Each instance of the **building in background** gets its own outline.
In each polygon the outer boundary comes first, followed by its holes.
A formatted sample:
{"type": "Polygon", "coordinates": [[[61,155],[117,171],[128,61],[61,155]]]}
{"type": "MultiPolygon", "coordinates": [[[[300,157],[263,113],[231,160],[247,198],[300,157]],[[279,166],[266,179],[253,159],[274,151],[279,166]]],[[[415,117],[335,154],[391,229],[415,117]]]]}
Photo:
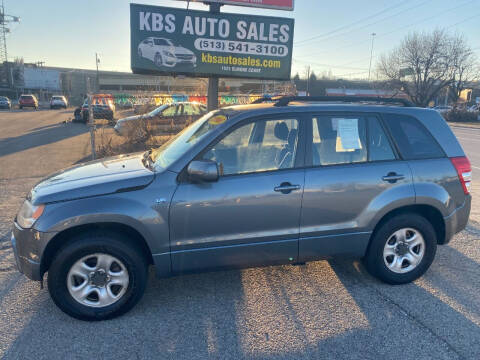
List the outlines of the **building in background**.
{"type": "MultiPolygon", "coordinates": [[[[0,95],[8,96],[13,99],[17,99],[23,93],[30,93],[36,95],[39,101],[48,101],[52,95],[66,95],[71,105],[80,105],[87,94],[98,92],[104,93],[140,95],[144,93],[153,93],[196,95],[206,96],[209,80],[201,78],[159,76],[141,75],[125,72],[101,71],[91,70],[44,66],[39,63],[33,64],[18,61],[9,64],[13,72],[14,87],[10,89],[0,89],[0,95]]],[[[248,79],[220,79],[219,94],[295,94],[295,87],[293,81],[280,81],[248,79]]]]}

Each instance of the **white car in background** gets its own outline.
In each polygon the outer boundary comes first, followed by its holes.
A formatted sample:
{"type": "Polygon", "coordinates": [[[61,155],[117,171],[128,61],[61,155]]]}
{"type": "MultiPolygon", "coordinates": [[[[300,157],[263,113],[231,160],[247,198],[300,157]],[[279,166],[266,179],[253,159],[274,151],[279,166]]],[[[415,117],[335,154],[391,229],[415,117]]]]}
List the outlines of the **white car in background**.
{"type": "Polygon", "coordinates": [[[50,109],[58,108],[62,108],[67,109],[68,105],[67,98],[66,100],[65,96],[52,96],[51,100],[50,101],[50,109]]]}
{"type": "Polygon", "coordinates": [[[452,106],[446,105],[438,105],[440,106],[435,106],[433,109],[440,113],[445,113],[451,111],[453,109],[452,106]]]}
{"type": "Polygon", "coordinates": [[[164,38],[152,37],[148,37],[139,44],[138,49],[138,56],[144,58],[151,60],[158,67],[174,67],[180,64],[190,65],[196,68],[196,62],[197,60],[195,55],[191,50],[175,44],[171,40],[164,38]]]}

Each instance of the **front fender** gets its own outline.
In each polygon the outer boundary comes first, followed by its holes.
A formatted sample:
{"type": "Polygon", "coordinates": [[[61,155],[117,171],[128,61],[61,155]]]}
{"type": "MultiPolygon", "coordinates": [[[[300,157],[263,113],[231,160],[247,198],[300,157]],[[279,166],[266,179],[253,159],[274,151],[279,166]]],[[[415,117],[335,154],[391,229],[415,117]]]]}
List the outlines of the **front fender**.
{"type": "Polygon", "coordinates": [[[41,232],[50,232],[57,233],[75,227],[83,225],[102,223],[119,223],[130,227],[137,231],[145,240],[152,254],[165,252],[169,251],[168,232],[168,204],[164,204],[159,207],[148,207],[142,202],[136,199],[131,195],[137,192],[127,193],[122,196],[104,196],[84,199],[47,205],[40,219],[35,225],[35,229],[41,232]]]}

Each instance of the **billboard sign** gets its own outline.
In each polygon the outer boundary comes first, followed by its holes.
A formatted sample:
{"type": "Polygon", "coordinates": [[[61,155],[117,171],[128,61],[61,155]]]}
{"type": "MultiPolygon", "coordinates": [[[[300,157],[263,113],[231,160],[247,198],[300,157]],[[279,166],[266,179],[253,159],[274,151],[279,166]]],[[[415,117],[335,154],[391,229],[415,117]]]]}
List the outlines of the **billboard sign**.
{"type": "Polygon", "coordinates": [[[214,14],[208,12],[165,7],[131,4],[131,65],[133,73],[163,75],[184,75],[204,77],[211,76],[286,80],[290,78],[294,26],[294,19],[288,18],[222,13],[214,14]]]}
{"type": "Polygon", "coordinates": [[[204,0],[192,0],[190,1],[213,3],[218,3],[228,5],[233,5],[254,7],[267,8],[283,10],[293,11],[294,7],[294,0],[204,0]]]}

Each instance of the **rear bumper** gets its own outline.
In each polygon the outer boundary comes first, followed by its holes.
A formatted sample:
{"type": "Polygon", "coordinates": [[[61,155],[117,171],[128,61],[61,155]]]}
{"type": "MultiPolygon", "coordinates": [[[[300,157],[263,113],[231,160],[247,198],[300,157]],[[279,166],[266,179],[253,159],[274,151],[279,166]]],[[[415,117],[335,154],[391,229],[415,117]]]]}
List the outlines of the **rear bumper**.
{"type": "Polygon", "coordinates": [[[44,249],[49,240],[56,234],[54,233],[43,233],[33,229],[23,229],[18,224],[14,223],[11,236],[11,242],[18,270],[32,280],[40,281],[42,279],[41,266],[41,258],[44,249]]]}
{"type": "Polygon", "coordinates": [[[468,222],[469,217],[471,208],[471,195],[467,195],[464,204],[456,209],[453,213],[446,217],[444,217],[445,225],[445,238],[443,242],[438,242],[441,244],[445,244],[449,243],[453,236],[457,233],[465,229],[468,222]]]}

